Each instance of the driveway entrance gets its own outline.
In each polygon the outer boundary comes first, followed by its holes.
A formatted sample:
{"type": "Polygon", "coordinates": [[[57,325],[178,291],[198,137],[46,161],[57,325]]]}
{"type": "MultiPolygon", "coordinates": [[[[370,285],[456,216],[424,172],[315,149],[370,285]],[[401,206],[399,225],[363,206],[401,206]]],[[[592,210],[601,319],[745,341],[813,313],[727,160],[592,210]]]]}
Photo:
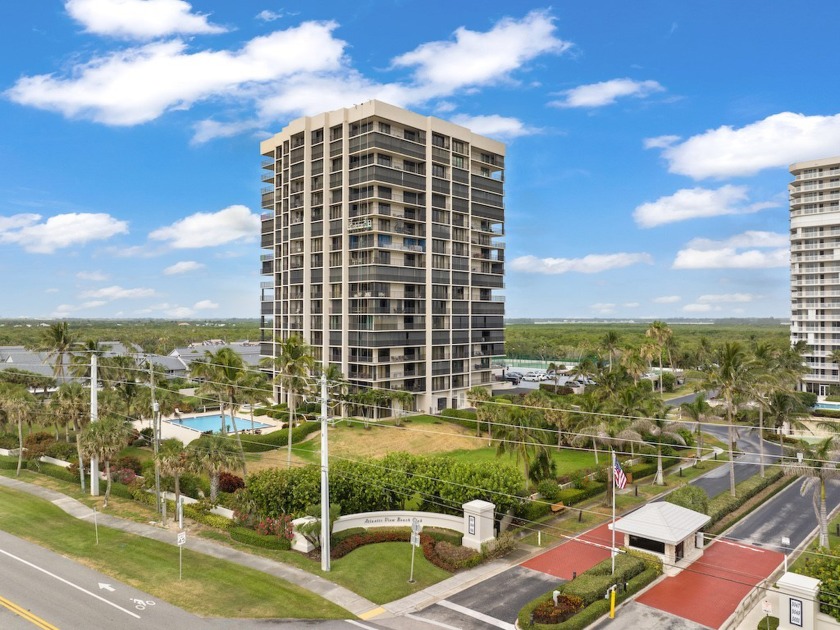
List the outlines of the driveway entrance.
{"type": "Polygon", "coordinates": [[[679,575],[665,579],[636,599],[639,603],[662,610],[712,628],[718,628],[736,609],[742,600],[754,586],[771,575],[784,560],[783,554],[766,549],[720,540],[708,546],[701,558],[682,571],[679,575]]]}

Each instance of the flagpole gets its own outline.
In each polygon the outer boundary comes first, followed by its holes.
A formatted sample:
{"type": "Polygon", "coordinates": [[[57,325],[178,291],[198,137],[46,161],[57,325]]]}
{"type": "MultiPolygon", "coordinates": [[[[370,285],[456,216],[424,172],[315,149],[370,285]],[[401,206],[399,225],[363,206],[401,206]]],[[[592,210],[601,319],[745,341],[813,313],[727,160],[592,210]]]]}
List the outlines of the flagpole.
{"type": "Polygon", "coordinates": [[[616,466],[616,459],[615,452],[612,450],[612,469],[611,473],[612,481],[612,533],[611,556],[611,575],[614,575],[615,567],[615,492],[616,482],[615,478],[616,466]]]}

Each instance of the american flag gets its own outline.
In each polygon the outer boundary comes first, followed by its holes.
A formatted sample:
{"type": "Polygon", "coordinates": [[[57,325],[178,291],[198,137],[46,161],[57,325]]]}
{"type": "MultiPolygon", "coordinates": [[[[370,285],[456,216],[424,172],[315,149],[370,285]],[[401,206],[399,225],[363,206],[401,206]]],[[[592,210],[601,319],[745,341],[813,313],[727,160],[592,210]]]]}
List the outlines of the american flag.
{"type": "Polygon", "coordinates": [[[626,486],[627,482],[627,478],[618,461],[614,456],[613,460],[614,464],[614,482],[617,489],[622,489],[626,486]]]}

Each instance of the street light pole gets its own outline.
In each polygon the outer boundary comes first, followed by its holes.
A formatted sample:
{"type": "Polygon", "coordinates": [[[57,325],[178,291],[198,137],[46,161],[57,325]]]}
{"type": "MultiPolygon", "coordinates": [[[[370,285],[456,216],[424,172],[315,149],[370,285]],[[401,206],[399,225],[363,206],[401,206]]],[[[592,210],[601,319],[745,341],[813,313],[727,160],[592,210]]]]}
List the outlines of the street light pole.
{"type": "Polygon", "coordinates": [[[156,400],[155,395],[155,387],[153,363],[150,359],[149,364],[149,369],[151,392],[152,418],[153,430],[153,446],[154,456],[155,478],[156,510],[159,514],[162,514],[161,507],[160,472],[160,466],[158,457],[160,432],[159,405],[156,400]]]}
{"type": "MultiPolygon", "coordinates": [[[[98,421],[98,388],[97,390],[98,375],[97,371],[98,365],[98,358],[95,351],[91,353],[90,364],[90,419],[91,423],[98,421]]],[[[99,496],[99,480],[98,459],[96,455],[92,455],[90,463],[90,492],[91,496],[99,496]]]]}
{"type": "Polygon", "coordinates": [[[326,374],[322,371],[320,380],[321,390],[321,494],[321,569],[326,572],[330,572],[330,513],[328,447],[328,394],[326,374]]]}

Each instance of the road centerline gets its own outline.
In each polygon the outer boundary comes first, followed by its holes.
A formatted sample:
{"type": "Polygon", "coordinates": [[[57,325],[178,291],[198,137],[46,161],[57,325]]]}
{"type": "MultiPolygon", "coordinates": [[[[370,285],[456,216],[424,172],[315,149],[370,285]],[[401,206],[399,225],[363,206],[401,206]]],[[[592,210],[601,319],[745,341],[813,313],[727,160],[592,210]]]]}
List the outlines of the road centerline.
{"type": "Polygon", "coordinates": [[[0,549],[0,553],[47,575],[77,590],[86,594],[135,618],[140,620],[140,616],[96,594],[53,573],[26,560],[4,550],[0,549]]]}

